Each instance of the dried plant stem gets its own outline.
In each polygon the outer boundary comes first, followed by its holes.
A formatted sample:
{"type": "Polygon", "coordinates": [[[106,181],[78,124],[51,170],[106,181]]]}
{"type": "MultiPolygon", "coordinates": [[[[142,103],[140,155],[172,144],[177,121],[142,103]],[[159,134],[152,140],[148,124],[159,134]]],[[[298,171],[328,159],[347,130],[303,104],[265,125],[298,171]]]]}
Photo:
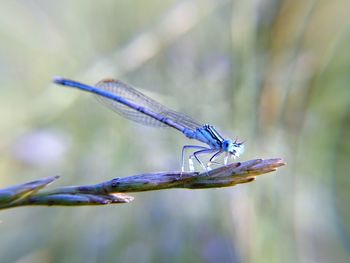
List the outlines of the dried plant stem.
{"type": "Polygon", "coordinates": [[[263,160],[259,159],[252,160],[240,163],[234,163],[206,172],[201,173],[193,172],[162,172],[136,175],[122,178],[115,178],[111,180],[93,185],[83,186],[74,186],[60,187],[52,190],[40,191],[59,177],[57,176],[35,181],[15,186],[0,190],[0,209],[31,205],[60,205],[66,206],[89,205],[102,205],[114,203],[127,203],[132,201],[133,197],[123,194],[123,193],[160,190],[174,188],[200,189],[207,188],[213,188],[233,186],[237,184],[248,183],[255,180],[256,176],[274,171],[279,167],[285,165],[281,158],[263,160]]]}

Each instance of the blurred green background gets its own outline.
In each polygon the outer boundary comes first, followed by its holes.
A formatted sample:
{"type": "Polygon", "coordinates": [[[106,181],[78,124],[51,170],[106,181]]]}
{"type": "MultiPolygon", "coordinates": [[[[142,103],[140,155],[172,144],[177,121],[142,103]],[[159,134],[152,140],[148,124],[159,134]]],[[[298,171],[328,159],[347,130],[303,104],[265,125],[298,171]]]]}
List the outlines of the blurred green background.
{"type": "Polygon", "coordinates": [[[171,129],[152,129],[132,123],[102,106],[91,95],[51,84],[52,76],[59,75],[92,84],[106,77],[118,78],[141,89],[156,99],[203,122],[216,125],[226,136],[246,140],[246,153],[239,159],[282,157],[289,164],[277,172],[263,176],[254,183],[225,189],[203,190],[172,190],[134,194],[136,200],[130,204],[99,207],[29,207],[6,210],[0,212],[0,262],[350,262],[350,256],[350,174],[350,21],[348,0],[296,1],[292,0],[238,1],[219,0],[185,1],[164,0],[34,1],[0,1],[0,188],[58,174],[62,178],[52,186],[92,184],[116,177],[148,172],[180,169],[181,146],[190,142],[180,133],[171,129]]]}

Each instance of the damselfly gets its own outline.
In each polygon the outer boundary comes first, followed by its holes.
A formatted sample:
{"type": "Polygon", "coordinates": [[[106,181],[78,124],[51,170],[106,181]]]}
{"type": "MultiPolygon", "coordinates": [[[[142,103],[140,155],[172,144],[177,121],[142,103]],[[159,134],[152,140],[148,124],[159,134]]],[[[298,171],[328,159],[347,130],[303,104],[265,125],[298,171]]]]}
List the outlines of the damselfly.
{"type": "Polygon", "coordinates": [[[193,158],[197,160],[200,165],[205,169],[210,169],[210,165],[222,154],[225,153],[224,163],[226,166],[229,156],[235,158],[242,154],[244,150],[243,142],[237,142],[236,140],[224,139],[216,130],[214,126],[206,124],[202,125],[186,115],[169,109],[138,91],[132,87],[118,80],[110,79],[106,79],[99,82],[94,86],[91,86],[71,80],[58,77],[53,78],[53,83],[76,88],[96,94],[98,99],[113,110],[130,120],[146,125],[156,127],[172,127],[182,132],[186,137],[197,140],[208,145],[208,147],[193,145],[184,145],[182,151],[182,171],[184,171],[185,150],[190,149],[196,149],[189,157],[189,169],[194,172],[193,158]],[[213,154],[206,165],[197,157],[202,154],[209,154],[213,154]]]}

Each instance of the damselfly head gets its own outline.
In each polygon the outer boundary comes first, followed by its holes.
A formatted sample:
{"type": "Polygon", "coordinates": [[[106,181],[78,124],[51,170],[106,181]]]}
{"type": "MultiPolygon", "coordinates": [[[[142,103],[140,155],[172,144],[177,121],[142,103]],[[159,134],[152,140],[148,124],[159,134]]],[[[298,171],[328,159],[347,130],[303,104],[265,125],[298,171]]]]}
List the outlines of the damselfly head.
{"type": "Polygon", "coordinates": [[[243,142],[239,142],[230,140],[224,140],[222,144],[222,147],[224,151],[228,152],[234,156],[235,157],[237,157],[244,153],[244,146],[243,142]]]}

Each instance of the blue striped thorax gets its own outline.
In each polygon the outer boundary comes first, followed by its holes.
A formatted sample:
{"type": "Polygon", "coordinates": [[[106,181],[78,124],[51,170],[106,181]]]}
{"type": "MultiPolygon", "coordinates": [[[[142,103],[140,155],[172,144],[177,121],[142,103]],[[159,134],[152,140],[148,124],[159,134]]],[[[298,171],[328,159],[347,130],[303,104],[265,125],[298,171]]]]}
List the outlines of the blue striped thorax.
{"type": "Polygon", "coordinates": [[[215,128],[214,126],[206,124],[203,127],[197,128],[196,133],[196,139],[200,141],[209,145],[211,149],[216,149],[224,151],[229,153],[236,157],[237,157],[244,152],[244,147],[243,143],[241,143],[227,139],[224,139],[218,132],[215,128]]]}

